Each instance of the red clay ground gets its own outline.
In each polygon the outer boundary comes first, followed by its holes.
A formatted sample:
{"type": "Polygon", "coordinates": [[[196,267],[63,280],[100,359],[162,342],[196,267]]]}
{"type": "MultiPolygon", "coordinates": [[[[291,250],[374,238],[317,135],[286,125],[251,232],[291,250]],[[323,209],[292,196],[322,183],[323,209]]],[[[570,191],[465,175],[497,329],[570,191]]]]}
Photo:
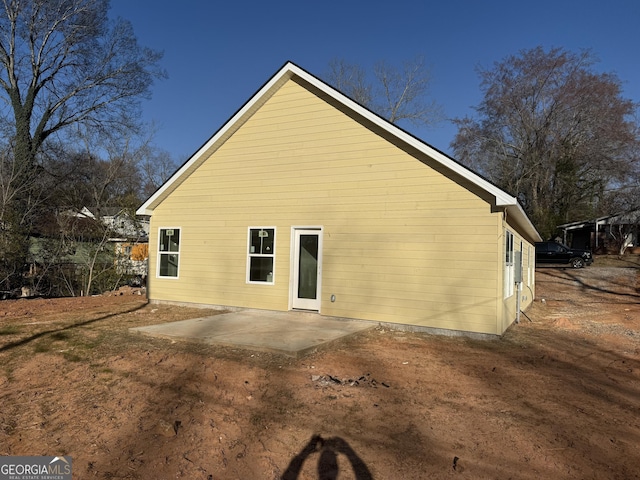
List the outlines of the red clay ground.
{"type": "Polygon", "coordinates": [[[122,295],[72,299],[3,301],[0,310],[0,455],[72,455],[74,479],[372,479],[468,478],[475,479],[640,479],[640,312],[637,269],[592,267],[581,270],[538,269],[537,303],[501,339],[482,341],[459,337],[441,337],[379,329],[354,338],[334,348],[297,360],[239,350],[159,340],[127,333],[129,327],[196,317],[211,312],[146,304],[144,297],[126,292],[122,295]]]}

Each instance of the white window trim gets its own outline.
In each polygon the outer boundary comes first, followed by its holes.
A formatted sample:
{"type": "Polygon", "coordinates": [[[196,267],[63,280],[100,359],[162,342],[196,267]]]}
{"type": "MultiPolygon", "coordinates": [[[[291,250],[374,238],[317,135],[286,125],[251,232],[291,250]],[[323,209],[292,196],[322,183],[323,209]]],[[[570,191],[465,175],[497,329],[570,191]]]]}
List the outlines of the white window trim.
{"type": "Polygon", "coordinates": [[[508,298],[514,295],[515,262],[514,240],[514,236],[512,232],[508,230],[505,230],[505,240],[503,243],[505,247],[504,254],[504,299],[508,298]]]}
{"type": "Polygon", "coordinates": [[[183,231],[182,227],[174,226],[163,226],[158,228],[158,233],[156,250],[157,254],[156,269],[156,278],[172,280],[178,280],[180,275],[181,253],[182,243],[183,239],[182,235],[183,231]],[[169,230],[171,229],[180,231],[180,240],[178,246],[178,252],[161,252],[160,250],[161,230],[169,230]],[[170,253],[177,253],[178,258],[177,276],[164,276],[160,275],[160,262],[162,254],[167,254],[170,253]]]}
{"type": "Polygon", "coordinates": [[[528,259],[527,264],[528,270],[527,281],[527,285],[530,286],[532,285],[532,246],[528,244],[528,259]]]}
{"type": "Polygon", "coordinates": [[[277,230],[276,226],[250,226],[247,228],[246,267],[246,283],[254,285],[275,285],[276,271],[276,254],[277,248],[276,244],[277,230]],[[250,252],[251,240],[251,230],[266,230],[268,229],[273,229],[274,233],[273,246],[273,254],[255,254],[250,252]],[[271,282],[265,281],[250,281],[251,265],[251,257],[273,258],[272,280],[271,282]]]}

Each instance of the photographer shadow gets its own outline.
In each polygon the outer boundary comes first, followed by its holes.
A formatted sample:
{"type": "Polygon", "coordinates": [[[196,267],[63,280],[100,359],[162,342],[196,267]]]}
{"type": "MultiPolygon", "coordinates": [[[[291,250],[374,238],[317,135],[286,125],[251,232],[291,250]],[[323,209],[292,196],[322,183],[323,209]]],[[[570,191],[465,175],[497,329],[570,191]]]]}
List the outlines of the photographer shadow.
{"type": "Polygon", "coordinates": [[[333,480],[337,479],[339,473],[338,456],[341,454],[345,455],[349,462],[357,480],[372,480],[373,478],[366,464],[362,461],[345,440],[339,437],[335,437],[324,439],[318,435],[314,435],[300,453],[293,458],[280,480],[294,480],[298,479],[304,463],[312,454],[319,453],[319,457],[317,466],[318,480],[333,480]]]}

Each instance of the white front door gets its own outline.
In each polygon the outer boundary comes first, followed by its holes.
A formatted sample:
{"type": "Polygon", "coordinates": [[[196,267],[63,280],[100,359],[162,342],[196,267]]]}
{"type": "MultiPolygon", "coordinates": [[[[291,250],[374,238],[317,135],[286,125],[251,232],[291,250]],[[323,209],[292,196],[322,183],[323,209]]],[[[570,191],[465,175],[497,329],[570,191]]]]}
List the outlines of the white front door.
{"type": "Polygon", "coordinates": [[[293,241],[292,284],[292,308],[319,311],[321,302],[320,295],[322,232],[320,229],[295,229],[293,241]]]}

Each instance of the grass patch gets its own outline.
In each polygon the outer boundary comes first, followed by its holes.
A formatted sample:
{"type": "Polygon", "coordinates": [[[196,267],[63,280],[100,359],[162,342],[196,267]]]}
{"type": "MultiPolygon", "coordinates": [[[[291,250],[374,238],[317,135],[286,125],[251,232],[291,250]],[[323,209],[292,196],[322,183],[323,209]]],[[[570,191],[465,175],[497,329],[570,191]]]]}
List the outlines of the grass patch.
{"type": "Polygon", "coordinates": [[[257,429],[263,430],[268,426],[268,422],[264,415],[263,415],[259,413],[253,413],[250,417],[250,421],[253,426],[259,428],[257,429]]]}
{"type": "Polygon", "coordinates": [[[63,356],[67,361],[74,362],[80,362],[84,359],[83,358],[77,354],[73,352],[65,351],[64,353],[63,351],[63,356]]]}
{"type": "Polygon", "coordinates": [[[60,331],[60,332],[51,333],[50,337],[53,341],[54,340],[60,341],[67,340],[72,337],[71,336],[69,332],[64,331],[60,331]]]}
{"type": "Polygon", "coordinates": [[[37,353],[46,353],[51,351],[51,342],[49,339],[45,339],[38,342],[34,345],[34,352],[37,353]]]}
{"type": "Polygon", "coordinates": [[[1,327],[0,330],[0,335],[12,335],[20,333],[20,329],[18,326],[14,325],[6,325],[8,326],[1,327]]]}
{"type": "Polygon", "coordinates": [[[69,341],[73,338],[68,332],[56,332],[42,337],[34,344],[34,351],[37,353],[45,353],[54,350],[60,350],[64,348],[75,348],[75,342],[69,341]],[[64,342],[63,345],[53,345],[57,342],[64,342]]]}
{"type": "Polygon", "coordinates": [[[88,366],[94,369],[95,369],[97,373],[102,374],[108,374],[110,375],[115,373],[113,369],[109,368],[97,363],[92,363],[88,366]]]}

